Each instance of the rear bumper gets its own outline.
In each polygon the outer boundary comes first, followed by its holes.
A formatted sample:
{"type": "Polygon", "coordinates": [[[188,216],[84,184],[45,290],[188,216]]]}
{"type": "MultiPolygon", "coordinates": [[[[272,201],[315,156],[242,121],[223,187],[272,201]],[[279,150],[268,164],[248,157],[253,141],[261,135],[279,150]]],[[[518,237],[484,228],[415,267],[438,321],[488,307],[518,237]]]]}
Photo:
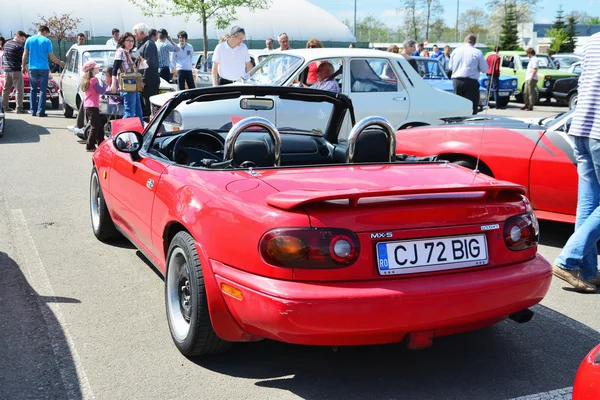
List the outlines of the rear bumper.
{"type": "MultiPolygon", "coordinates": [[[[319,345],[358,345],[400,342],[407,333],[419,331],[434,331],[434,336],[441,336],[475,329],[498,322],[514,312],[530,307],[541,301],[548,291],[551,279],[550,263],[538,256],[527,262],[493,269],[425,277],[353,282],[307,282],[285,281],[254,275],[225,265],[215,260],[209,261],[218,287],[225,283],[242,291],[243,299],[239,300],[221,292],[228,311],[239,327],[249,335],[298,344],[319,345]]],[[[214,330],[219,334],[219,327],[213,319],[214,330]]]]}

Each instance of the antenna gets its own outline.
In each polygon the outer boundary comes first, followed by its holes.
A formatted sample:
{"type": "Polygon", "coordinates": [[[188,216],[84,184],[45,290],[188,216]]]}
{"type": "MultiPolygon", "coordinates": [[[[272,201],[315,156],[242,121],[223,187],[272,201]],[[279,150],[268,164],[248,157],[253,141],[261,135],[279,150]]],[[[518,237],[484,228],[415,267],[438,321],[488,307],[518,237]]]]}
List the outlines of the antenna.
{"type": "MultiPolygon", "coordinates": [[[[484,115],[480,141],[475,168],[472,172],[476,175],[480,174],[479,166],[481,155],[481,151],[483,144],[484,135],[487,123],[487,119],[490,106],[489,104],[490,100],[490,94],[494,77],[493,74],[488,78],[488,84],[486,92],[487,106],[486,110],[484,115]]],[[[499,46],[499,37],[496,42],[496,46],[499,46]]],[[[499,67],[501,61],[500,58],[497,61],[499,67]]],[[[494,63],[492,71],[494,71],[496,66],[494,63]]],[[[500,85],[499,78],[498,80],[498,85],[500,85]]],[[[497,97],[496,100],[495,98],[497,108],[497,97]]]]}

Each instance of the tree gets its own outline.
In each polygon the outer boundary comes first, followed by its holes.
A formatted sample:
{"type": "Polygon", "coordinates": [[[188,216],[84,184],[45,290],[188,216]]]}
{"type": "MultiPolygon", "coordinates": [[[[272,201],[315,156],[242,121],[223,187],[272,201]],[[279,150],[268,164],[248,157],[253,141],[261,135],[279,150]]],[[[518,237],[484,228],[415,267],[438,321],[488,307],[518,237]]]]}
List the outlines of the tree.
{"type": "Polygon", "coordinates": [[[459,23],[459,27],[460,31],[467,33],[472,33],[479,37],[482,33],[487,32],[489,23],[489,16],[484,10],[477,8],[467,10],[460,14],[459,23]]]}
{"type": "Polygon", "coordinates": [[[577,22],[574,16],[569,16],[567,19],[567,25],[565,31],[567,37],[567,41],[564,46],[564,51],[568,53],[574,53],[575,51],[577,38],[576,40],[577,35],[576,26],[575,26],[577,22]]]}
{"type": "Polygon", "coordinates": [[[552,28],[557,29],[555,30],[560,30],[565,28],[564,18],[563,14],[564,12],[562,8],[562,5],[560,5],[557,11],[557,14],[554,22],[552,28]]]}
{"type": "Polygon", "coordinates": [[[432,40],[436,41],[440,41],[448,28],[445,23],[444,19],[440,18],[436,19],[430,26],[430,36],[432,40]]]}
{"type": "Polygon", "coordinates": [[[57,40],[59,58],[63,59],[63,52],[61,48],[61,44],[63,40],[70,42],[74,41],[78,24],[82,21],[80,18],[72,17],[72,13],[67,13],[58,15],[54,12],[51,17],[46,18],[38,14],[39,22],[33,22],[32,32],[37,33],[40,26],[47,26],[50,31],[50,37],[57,40]]]}
{"type": "Polygon", "coordinates": [[[506,14],[505,21],[502,25],[502,30],[500,36],[500,45],[503,50],[517,50],[519,47],[519,38],[517,26],[517,22],[516,7],[514,3],[510,3],[507,9],[506,14]]]}
{"type": "Polygon", "coordinates": [[[581,23],[585,23],[593,25],[600,25],[600,17],[589,17],[587,20],[587,22],[583,22],[581,23]]]}
{"type": "MultiPolygon", "coordinates": [[[[366,17],[357,20],[356,27],[356,39],[360,42],[384,42],[397,41],[399,35],[397,30],[388,26],[375,16],[371,15],[367,15],[366,17]]],[[[346,20],[344,22],[350,29],[352,26],[352,21],[346,20]]]]}
{"type": "Polygon", "coordinates": [[[128,0],[132,3],[140,7],[145,16],[163,17],[168,16],[185,16],[187,22],[191,16],[195,16],[201,24],[203,28],[203,40],[204,54],[205,60],[208,56],[208,40],[207,25],[210,20],[213,20],[218,29],[225,29],[231,22],[235,21],[237,16],[236,9],[240,7],[246,7],[252,10],[265,8],[270,4],[270,0],[170,0],[168,3],[163,0],[128,0]]]}
{"type": "Polygon", "coordinates": [[[419,34],[424,23],[424,19],[421,11],[418,7],[420,0],[401,0],[401,7],[399,11],[404,13],[404,21],[407,31],[407,36],[412,36],[412,39],[419,40],[419,34]]]}
{"type": "Polygon", "coordinates": [[[541,0],[489,0],[487,5],[490,16],[490,21],[489,32],[495,35],[500,34],[503,26],[510,6],[514,6],[514,12],[517,26],[522,23],[530,22],[534,19],[537,3],[541,0]]]}
{"type": "Polygon", "coordinates": [[[425,17],[424,15],[425,23],[425,39],[429,40],[429,36],[431,24],[430,25],[432,14],[439,15],[443,15],[444,9],[439,0],[421,0],[421,2],[425,8],[425,17]]]}
{"type": "Polygon", "coordinates": [[[553,54],[565,52],[565,44],[567,43],[568,39],[565,29],[558,29],[554,27],[546,31],[546,34],[551,40],[550,48],[549,49],[553,54]]]}

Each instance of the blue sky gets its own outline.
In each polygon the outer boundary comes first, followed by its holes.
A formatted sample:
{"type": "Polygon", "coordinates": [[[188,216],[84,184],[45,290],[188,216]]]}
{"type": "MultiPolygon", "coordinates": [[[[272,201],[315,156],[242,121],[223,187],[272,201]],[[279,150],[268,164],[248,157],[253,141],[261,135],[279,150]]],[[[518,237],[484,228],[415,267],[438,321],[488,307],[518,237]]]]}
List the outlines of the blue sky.
{"type": "MultiPolygon", "coordinates": [[[[574,10],[586,11],[593,16],[600,16],[600,0],[540,0],[537,7],[537,11],[535,15],[535,22],[552,22],[556,14],[558,7],[562,2],[565,13],[574,10]]],[[[378,17],[387,24],[392,25],[399,25],[403,23],[396,11],[400,4],[400,0],[357,0],[357,12],[358,18],[368,14],[372,14],[378,17]]],[[[307,0],[312,3],[321,7],[328,11],[342,20],[347,19],[353,20],[354,0],[307,0]]],[[[445,10],[444,14],[447,24],[454,26],[456,19],[456,12],[457,0],[440,0],[445,10]]],[[[485,8],[485,4],[488,0],[460,0],[460,8],[461,12],[470,8],[485,8]]]]}

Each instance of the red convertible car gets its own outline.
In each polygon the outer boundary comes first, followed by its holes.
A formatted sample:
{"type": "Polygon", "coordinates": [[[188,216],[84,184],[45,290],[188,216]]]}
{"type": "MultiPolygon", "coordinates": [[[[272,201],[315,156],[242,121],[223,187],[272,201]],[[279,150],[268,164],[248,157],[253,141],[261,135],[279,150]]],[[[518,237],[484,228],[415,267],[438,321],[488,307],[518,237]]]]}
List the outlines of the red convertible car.
{"type": "Polygon", "coordinates": [[[516,183],[525,187],[529,198],[538,218],[569,223],[575,223],[577,196],[577,174],[576,163],[573,153],[573,145],[568,133],[574,111],[570,111],[552,117],[522,120],[511,118],[492,116],[480,116],[448,121],[445,125],[397,131],[397,154],[408,153],[418,155],[437,154],[439,158],[458,164],[473,170],[476,166],[477,157],[480,156],[479,170],[483,173],[499,179],[516,183]]]}
{"type": "Polygon", "coordinates": [[[596,400],[600,399],[600,345],[599,345],[589,353],[582,362],[577,373],[573,389],[573,400],[596,400]]]}
{"type": "Polygon", "coordinates": [[[167,319],[175,346],[186,356],[224,352],[233,342],[267,339],[307,345],[360,345],[406,341],[410,349],[430,346],[434,337],[476,329],[509,318],[526,323],[533,314],[529,309],[546,295],[551,279],[551,265],[537,254],[538,224],[522,186],[479,175],[431,157],[396,157],[395,130],[385,119],[370,116],[356,123],[351,101],[345,95],[305,88],[238,86],[220,86],[179,92],[158,111],[142,133],[137,119],[113,121],[113,138],[102,143],[94,153],[90,185],[91,223],[97,239],[108,240],[119,232],[131,240],[164,275],[167,319]],[[179,129],[184,108],[230,109],[233,102],[238,110],[220,122],[179,129]],[[319,113],[293,126],[286,122],[286,114],[278,111],[303,109],[308,103],[319,104],[319,113]],[[344,142],[338,136],[346,117],[354,127],[344,142]]]}

